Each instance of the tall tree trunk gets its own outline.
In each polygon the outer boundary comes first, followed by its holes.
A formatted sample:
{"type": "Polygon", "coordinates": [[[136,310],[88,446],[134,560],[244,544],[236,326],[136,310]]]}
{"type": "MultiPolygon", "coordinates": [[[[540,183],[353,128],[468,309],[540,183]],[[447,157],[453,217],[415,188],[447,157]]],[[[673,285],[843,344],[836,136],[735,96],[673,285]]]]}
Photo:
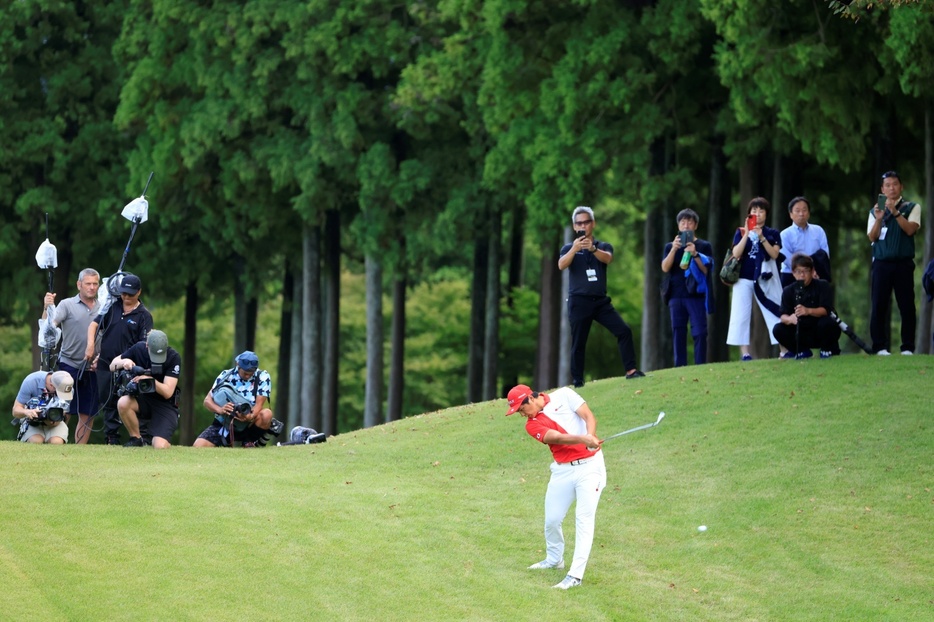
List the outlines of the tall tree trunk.
{"type": "Polygon", "coordinates": [[[733,239],[730,233],[732,220],[727,189],[727,173],[722,140],[716,137],[711,146],[708,209],[707,236],[699,235],[702,239],[706,237],[711,244],[714,254],[714,263],[713,290],[715,310],[714,314],[708,316],[708,339],[707,362],[723,362],[729,360],[729,348],[726,343],[726,336],[728,331],[730,307],[730,289],[721,283],[718,276],[722,260],[733,239]]]}
{"type": "Polygon", "coordinates": [[[306,225],[303,238],[303,302],[302,339],[303,361],[301,412],[302,425],[316,429],[321,429],[321,382],[322,378],[321,359],[321,310],[320,306],[321,294],[320,269],[321,263],[321,233],[319,227],[306,225]]]}
{"type": "Polygon", "coordinates": [[[546,241],[542,254],[538,337],[533,389],[539,390],[551,388],[565,383],[565,379],[558,379],[558,362],[560,356],[568,356],[569,349],[559,353],[559,345],[561,325],[562,292],[562,274],[557,265],[557,251],[561,249],[556,236],[546,241]]]}
{"type": "Polygon", "coordinates": [[[395,421],[401,419],[403,415],[403,404],[405,380],[404,354],[405,352],[406,304],[407,280],[404,275],[393,281],[392,302],[391,335],[390,370],[388,392],[386,421],[395,421]]]}
{"type": "MultiPolygon", "coordinates": [[[[922,223],[926,222],[924,239],[922,271],[934,255],[934,229],[931,225],[934,220],[934,126],[934,118],[932,118],[932,104],[928,101],[925,106],[925,123],[924,134],[925,156],[924,176],[925,182],[925,214],[922,218],[922,223]]],[[[934,307],[922,290],[916,348],[916,353],[931,354],[934,337],[932,333],[932,314],[934,307]]]]}
{"type": "Polygon", "coordinates": [[[303,329],[304,303],[303,288],[304,269],[302,269],[301,278],[294,279],[292,314],[292,343],[288,367],[282,369],[280,373],[289,373],[289,386],[287,424],[288,429],[302,423],[304,385],[303,377],[304,369],[304,333],[303,329]]]}
{"type": "Polygon", "coordinates": [[[778,152],[773,153],[772,172],[772,189],[770,201],[772,208],[769,214],[769,226],[780,230],[784,229],[789,218],[784,205],[785,187],[785,176],[784,159],[778,152]]]}
{"type": "MultiPolygon", "coordinates": [[[[232,358],[247,349],[248,323],[248,316],[245,278],[235,278],[233,287],[234,291],[234,333],[232,358]]],[[[235,254],[233,261],[235,274],[241,275],[245,275],[245,259],[241,254],[235,254]]]]}
{"type": "MultiPolygon", "coordinates": [[[[507,285],[504,294],[506,304],[511,310],[514,304],[513,296],[516,289],[522,286],[522,281],[524,257],[524,228],[526,217],[526,210],[524,204],[518,202],[512,211],[511,228],[509,235],[507,285]]],[[[507,390],[520,382],[516,368],[509,368],[500,369],[502,388],[507,390]]]]}
{"type": "Polygon", "coordinates": [[[497,388],[499,346],[499,307],[501,292],[500,276],[501,260],[501,238],[500,233],[502,216],[500,209],[495,207],[490,217],[490,231],[494,232],[490,240],[486,279],[487,292],[485,298],[483,363],[482,400],[491,400],[496,397],[497,388]]]}
{"type": "Polygon", "coordinates": [[[256,338],[258,315],[258,300],[255,294],[248,296],[246,303],[246,333],[245,335],[246,341],[244,349],[254,351],[256,350],[256,338]]]}
{"type": "Polygon", "coordinates": [[[285,422],[289,421],[291,389],[291,377],[289,370],[291,359],[293,335],[293,314],[295,281],[290,259],[287,255],[284,265],[284,272],[282,288],[282,301],[280,315],[280,339],[277,366],[278,371],[276,381],[274,412],[277,418],[285,422]]]}
{"type": "Polygon", "coordinates": [[[526,217],[526,209],[523,203],[518,203],[512,211],[512,224],[509,237],[508,280],[506,295],[507,304],[512,307],[512,292],[522,286],[522,272],[524,253],[524,229],[526,217]]]}
{"type": "Polygon", "coordinates": [[[181,414],[181,427],[179,431],[179,444],[184,445],[190,445],[194,442],[197,432],[195,426],[195,394],[197,337],[197,312],[199,301],[198,290],[195,281],[190,281],[186,287],[186,292],[184,314],[184,329],[182,370],[183,378],[181,389],[179,409],[181,414]]]}
{"type": "Polygon", "coordinates": [[[339,371],[340,298],[341,290],[340,284],[341,266],[340,230],[341,223],[339,210],[327,211],[325,225],[325,276],[324,317],[323,328],[324,336],[322,414],[321,431],[328,435],[338,434],[338,415],[339,371]]]}
{"type": "Polygon", "coordinates": [[[382,273],[382,268],[378,260],[371,252],[365,256],[366,320],[366,345],[367,357],[363,427],[371,427],[377,425],[382,421],[381,412],[382,389],[384,368],[383,355],[382,273]]]}
{"type": "MultiPolygon", "coordinates": [[[[644,277],[643,300],[641,324],[640,367],[645,371],[661,369],[664,365],[666,351],[669,359],[673,361],[670,342],[670,328],[667,322],[661,322],[662,311],[659,290],[662,275],[660,261],[656,261],[665,242],[662,234],[668,219],[668,201],[664,200],[660,206],[656,203],[651,206],[643,227],[644,261],[643,269],[644,277]],[[669,346],[662,351],[660,336],[663,330],[668,337],[669,346]]],[[[669,141],[665,138],[659,138],[651,145],[652,159],[650,177],[663,177],[669,169],[669,141]]]]}
{"type": "Polygon", "coordinates": [[[468,348],[467,391],[467,403],[482,401],[483,377],[483,356],[486,300],[487,290],[486,284],[489,241],[485,227],[478,227],[485,233],[476,237],[474,245],[474,256],[471,289],[471,307],[470,334],[468,348]]]}
{"type": "MultiPolygon", "coordinates": [[[[561,386],[571,383],[570,365],[571,339],[567,302],[569,295],[569,270],[558,271],[560,294],[557,303],[558,340],[557,344],[557,375],[554,383],[540,386],[561,386]]],[[[562,246],[572,243],[573,231],[572,226],[565,226],[562,246]]],[[[549,255],[555,264],[557,263],[557,250],[549,255]]]]}

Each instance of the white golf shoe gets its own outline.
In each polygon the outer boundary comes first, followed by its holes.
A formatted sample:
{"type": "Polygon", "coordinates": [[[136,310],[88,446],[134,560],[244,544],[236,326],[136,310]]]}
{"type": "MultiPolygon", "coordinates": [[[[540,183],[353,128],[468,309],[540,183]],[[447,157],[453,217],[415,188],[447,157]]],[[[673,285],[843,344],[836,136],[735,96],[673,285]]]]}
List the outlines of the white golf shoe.
{"type": "Polygon", "coordinates": [[[550,562],[546,560],[536,563],[528,567],[528,569],[536,570],[543,569],[563,569],[565,566],[563,559],[555,563],[550,562]]]}
{"type": "Polygon", "coordinates": [[[581,580],[577,578],[567,575],[562,581],[557,584],[553,586],[553,588],[565,590],[581,585],[581,580]]]}

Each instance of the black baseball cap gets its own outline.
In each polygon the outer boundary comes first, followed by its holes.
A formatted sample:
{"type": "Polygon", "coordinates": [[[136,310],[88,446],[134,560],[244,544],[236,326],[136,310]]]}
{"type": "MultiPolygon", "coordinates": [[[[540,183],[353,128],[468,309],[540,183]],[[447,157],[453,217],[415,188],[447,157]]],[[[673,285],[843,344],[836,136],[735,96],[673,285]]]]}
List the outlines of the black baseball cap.
{"type": "Polygon", "coordinates": [[[129,294],[134,295],[140,292],[141,286],[141,281],[136,275],[130,274],[125,274],[119,287],[119,292],[122,294],[129,294]]]}

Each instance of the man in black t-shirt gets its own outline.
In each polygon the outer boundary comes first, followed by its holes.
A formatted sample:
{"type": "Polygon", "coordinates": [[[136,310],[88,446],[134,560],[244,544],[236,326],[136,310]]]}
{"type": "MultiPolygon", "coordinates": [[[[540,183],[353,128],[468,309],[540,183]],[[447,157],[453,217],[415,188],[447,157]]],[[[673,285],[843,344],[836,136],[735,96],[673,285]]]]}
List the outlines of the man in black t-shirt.
{"type": "Polygon", "coordinates": [[[838,342],[842,330],[829,315],[833,305],[833,295],[829,282],[815,278],[814,262],[810,256],[802,253],[796,253],[791,259],[791,269],[796,282],[784,288],[782,293],[780,322],[773,327],[773,334],[778,342],[788,350],[781,358],[807,358],[812,356],[811,348],[819,348],[821,358],[829,358],[840,353],[838,342]]]}
{"type": "Polygon", "coordinates": [[[117,406],[119,415],[130,436],[130,440],[123,446],[132,447],[144,446],[139,429],[139,419],[148,420],[153,448],[167,448],[171,446],[169,440],[177,429],[178,423],[177,388],[181,359],[179,353],[168,346],[168,339],[163,331],[151,330],[145,343],[137,343],[111,362],[110,371],[126,370],[131,376],[136,389],[125,385],[117,406]]]}
{"type": "Polygon", "coordinates": [[[135,275],[127,273],[123,276],[117,290],[120,294],[119,300],[114,300],[104,312],[97,316],[90,324],[87,339],[87,355],[94,363],[94,369],[101,369],[97,374],[100,404],[100,410],[103,414],[105,442],[110,445],[120,445],[120,420],[117,414],[117,374],[109,373],[103,369],[116,357],[137,343],[143,343],[153,326],[153,319],[151,313],[140,300],[141,280],[135,275]]]}
{"type": "Polygon", "coordinates": [[[607,294],[606,270],[608,265],[613,261],[613,247],[609,243],[596,241],[593,236],[595,222],[592,208],[580,206],[573,211],[572,220],[576,234],[573,243],[565,245],[560,251],[558,265],[559,270],[569,269],[569,281],[568,314],[572,339],[570,369],[574,387],[582,387],[584,383],[584,365],[586,344],[590,329],[594,320],[605,327],[616,337],[627,380],[645,376],[637,367],[632,330],[623,320],[612,304],[607,294]]]}

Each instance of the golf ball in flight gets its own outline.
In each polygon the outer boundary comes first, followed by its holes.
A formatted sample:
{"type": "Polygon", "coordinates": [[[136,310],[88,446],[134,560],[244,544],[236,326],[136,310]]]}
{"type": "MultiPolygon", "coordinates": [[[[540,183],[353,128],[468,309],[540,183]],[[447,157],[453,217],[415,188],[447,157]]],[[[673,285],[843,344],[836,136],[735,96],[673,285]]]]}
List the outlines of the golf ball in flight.
{"type": "Polygon", "coordinates": [[[699,532],[703,532],[707,530],[707,528],[705,525],[701,525],[697,528],[699,532]]]}

